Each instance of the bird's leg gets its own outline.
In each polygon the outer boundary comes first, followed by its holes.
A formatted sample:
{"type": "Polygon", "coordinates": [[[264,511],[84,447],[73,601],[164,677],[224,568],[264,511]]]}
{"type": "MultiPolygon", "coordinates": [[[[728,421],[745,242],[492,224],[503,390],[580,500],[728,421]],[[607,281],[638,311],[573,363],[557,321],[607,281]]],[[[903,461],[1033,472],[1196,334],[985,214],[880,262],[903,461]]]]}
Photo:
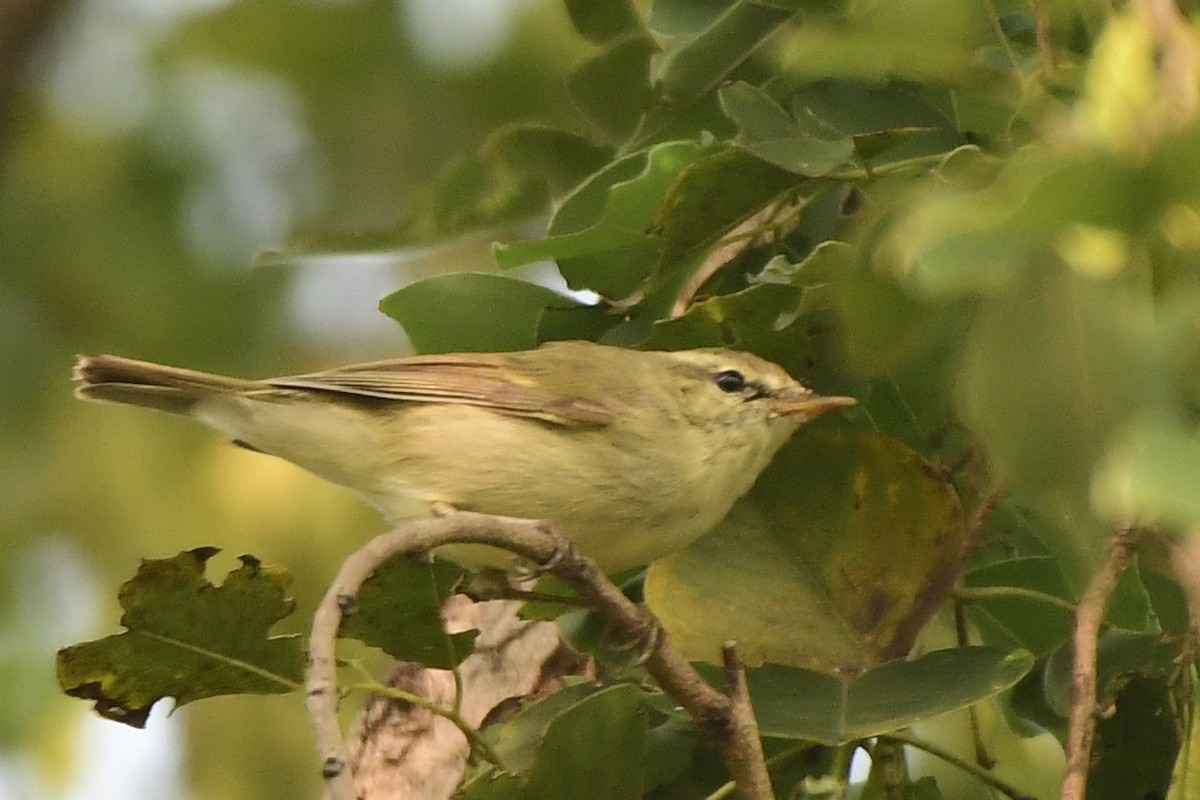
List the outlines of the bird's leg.
{"type": "Polygon", "coordinates": [[[450,503],[443,501],[432,501],[430,504],[430,510],[432,515],[439,518],[447,517],[457,512],[458,509],[450,503]]]}

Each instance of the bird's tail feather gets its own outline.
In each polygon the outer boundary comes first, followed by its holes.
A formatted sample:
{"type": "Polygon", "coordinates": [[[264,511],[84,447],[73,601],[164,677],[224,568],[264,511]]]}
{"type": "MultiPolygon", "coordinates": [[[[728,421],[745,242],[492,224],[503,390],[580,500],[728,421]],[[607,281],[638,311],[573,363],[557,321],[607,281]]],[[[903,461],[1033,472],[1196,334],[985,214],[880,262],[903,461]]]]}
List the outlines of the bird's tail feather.
{"type": "Polygon", "coordinates": [[[141,406],[187,416],[198,401],[216,394],[227,394],[251,390],[260,385],[255,382],[191,370],[166,366],[110,355],[79,355],[75,364],[74,377],[77,384],[75,393],[80,398],[141,406]]]}

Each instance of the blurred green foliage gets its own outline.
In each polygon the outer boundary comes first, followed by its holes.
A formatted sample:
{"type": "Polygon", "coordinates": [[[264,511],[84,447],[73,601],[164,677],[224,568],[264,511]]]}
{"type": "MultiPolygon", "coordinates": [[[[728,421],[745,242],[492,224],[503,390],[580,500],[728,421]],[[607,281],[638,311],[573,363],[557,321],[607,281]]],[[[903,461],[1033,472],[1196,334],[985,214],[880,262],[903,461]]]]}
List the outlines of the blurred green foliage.
{"type": "MultiPolygon", "coordinates": [[[[396,275],[385,309],[405,326],[413,343],[436,349],[481,348],[481,328],[465,321],[505,319],[498,347],[585,336],[608,343],[677,348],[721,344],[772,357],[818,391],[854,394],[861,404],[839,423],[916,451],[903,462],[970,508],[1000,497],[982,530],[960,530],[944,547],[962,548],[963,534],[976,538],[966,586],[992,592],[969,610],[975,637],[998,648],[1024,647],[1038,657],[1034,671],[1002,702],[991,746],[1019,760],[1031,727],[1062,737],[1064,607],[1077,599],[1116,526],[1153,525],[1166,542],[1197,534],[1200,483],[1200,33],[1185,13],[1151,17],[1148,2],[1116,8],[1092,1],[599,0],[534,6],[515,28],[508,49],[475,70],[439,73],[416,58],[397,6],[372,2],[299,5],[237,3],[175,21],[143,48],[150,110],[121,125],[86,124],[66,106],[65,64],[86,33],[86,5],[66,27],[27,94],[9,100],[22,111],[9,132],[0,173],[0,527],[15,560],[57,535],[71,542],[104,586],[138,557],[226,541],[285,564],[305,577],[298,592],[303,617],[336,562],[371,526],[331,489],[208,440],[110,410],[70,405],[64,374],[73,349],[111,349],[168,361],[254,373],[313,363],[371,347],[360,340],[339,350],[304,336],[294,293],[316,261],[344,270],[350,258],[457,238],[460,273],[488,269],[485,239],[503,269],[553,260],[566,284],[599,295],[595,307],[561,301],[513,276],[415,278],[446,270],[427,261],[396,275]],[[251,251],[270,247],[272,266],[246,270],[251,251]],[[545,235],[528,224],[549,213],[545,235]]],[[[1197,745],[1189,725],[1194,656],[1181,636],[1179,588],[1151,552],[1123,580],[1107,621],[1104,692],[1124,700],[1098,732],[1098,776],[1149,741],[1176,759],[1177,787],[1189,782],[1185,758],[1197,745]]],[[[285,754],[278,727],[217,702],[188,716],[195,733],[194,780],[205,797],[292,796],[313,791],[285,754]],[[238,718],[240,736],[223,741],[204,736],[238,718]]],[[[649,746],[692,753],[692,732],[641,706],[627,683],[595,692],[579,688],[553,719],[529,716],[496,734],[526,755],[531,782],[551,779],[532,751],[544,741],[562,747],[585,782],[579,730],[612,719],[614,735],[602,744],[618,762],[649,746]]],[[[838,555],[851,565],[908,557],[938,567],[940,591],[921,599],[936,605],[959,564],[944,564],[946,550],[893,555],[861,534],[838,555]]],[[[1168,792],[1170,758],[1098,796],[1168,792]]],[[[1022,657],[980,667],[978,699],[1009,684],[1022,657]]],[[[946,519],[946,503],[912,503],[916,529],[946,519]]],[[[777,470],[755,492],[784,498],[796,470],[777,470]]],[[[1062,764],[1007,773],[1018,785],[1041,786],[1062,764]]],[[[14,591],[5,625],[29,625],[14,591]]],[[[935,798],[940,788],[906,775],[910,790],[935,798]]],[[[617,780],[610,795],[636,796],[636,781],[617,780]]],[[[862,517],[830,522],[825,542],[862,517]]],[[[494,783],[502,796],[520,796],[520,782],[494,783]]],[[[897,535],[885,519],[869,531],[881,539],[897,535]]],[[[962,794],[986,792],[972,776],[962,794]]]]}

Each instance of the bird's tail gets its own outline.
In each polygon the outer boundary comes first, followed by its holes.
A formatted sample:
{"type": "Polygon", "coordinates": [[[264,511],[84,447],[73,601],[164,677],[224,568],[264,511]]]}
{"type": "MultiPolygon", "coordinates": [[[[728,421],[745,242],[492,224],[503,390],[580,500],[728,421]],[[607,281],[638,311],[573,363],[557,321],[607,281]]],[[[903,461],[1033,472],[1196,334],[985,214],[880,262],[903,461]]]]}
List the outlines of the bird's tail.
{"type": "Polygon", "coordinates": [[[143,406],[171,413],[187,415],[200,400],[217,395],[227,395],[262,388],[257,382],[167,366],[110,355],[79,355],[74,370],[77,396],[85,399],[143,406]]]}

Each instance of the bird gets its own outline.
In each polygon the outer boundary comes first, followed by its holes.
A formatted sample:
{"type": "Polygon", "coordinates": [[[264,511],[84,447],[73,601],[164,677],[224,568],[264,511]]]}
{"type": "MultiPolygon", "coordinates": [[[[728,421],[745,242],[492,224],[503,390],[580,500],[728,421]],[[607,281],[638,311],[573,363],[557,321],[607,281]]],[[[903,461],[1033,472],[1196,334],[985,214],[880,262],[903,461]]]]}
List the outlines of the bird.
{"type": "MultiPolygon", "coordinates": [[[[78,398],[145,407],[197,419],[248,449],[283,458],[323,478],[354,490],[394,525],[450,509],[552,521],[577,549],[609,573],[641,566],[688,545],[717,525],[801,424],[821,414],[855,404],[854,398],[815,395],[779,366],[750,353],[718,348],[670,351],[644,351],[580,341],[564,341],[516,352],[419,355],[263,380],[240,379],[110,355],[79,355],[74,368],[78,398]]],[[[503,564],[503,555],[481,545],[451,545],[437,552],[468,566],[503,564]]]]}

